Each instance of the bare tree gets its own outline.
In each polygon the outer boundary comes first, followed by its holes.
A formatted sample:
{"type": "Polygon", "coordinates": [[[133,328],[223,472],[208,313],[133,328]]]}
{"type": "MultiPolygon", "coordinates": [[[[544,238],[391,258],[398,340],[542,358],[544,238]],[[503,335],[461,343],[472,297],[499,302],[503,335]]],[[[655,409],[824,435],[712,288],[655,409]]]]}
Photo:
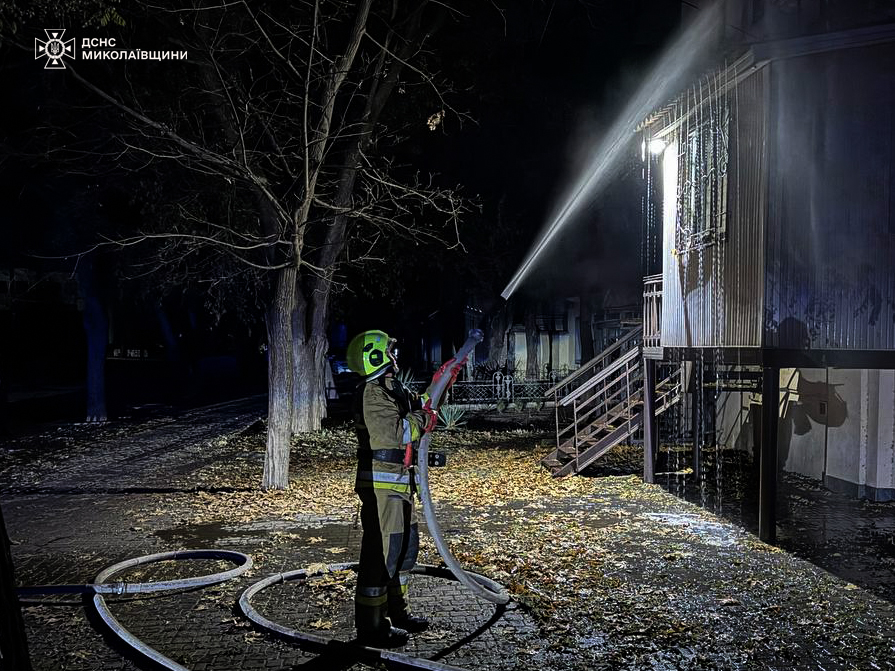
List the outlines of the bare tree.
{"type": "Polygon", "coordinates": [[[540,344],[540,332],[537,325],[537,304],[527,304],[524,308],[524,321],[526,341],[526,365],[525,376],[529,379],[537,379],[541,377],[540,344]]]}
{"type": "Polygon", "coordinates": [[[379,243],[393,236],[456,242],[457,222],[465,207],[456,193],[395,163],[389,150],[410,124],[437,129],[449,110],[431,76],[425,73],[428,38],[450,11],[443,2],[385,0],[313,1],[256,7],[246,2],[198,4],[187,10],[141,4],[119,10],[122,23],[135,29],[127,38],[167,35],[170,49],[188,54],[186,59],[161,63],[78,63],[68,69],[102,114],[115,113],[106,133],[72,143],[63,150],[84,160],[113,162],[160,188],[146,198],[165,205],[134,234],[99,244],[126,247],[149,241],[158,242],[155,266],[198,274],[197,268],[212,269],[204,277],[223,286],[236,281],[265,288],[268,343],[269,423],[262,488],[287,488],[291,433],[319,428],[325,412],[326,336],[330,298],[342,264],[375,260],[379,243]],[[402,104],[390,118],[387,104],[397,95],[420,106],[402,104]]]}

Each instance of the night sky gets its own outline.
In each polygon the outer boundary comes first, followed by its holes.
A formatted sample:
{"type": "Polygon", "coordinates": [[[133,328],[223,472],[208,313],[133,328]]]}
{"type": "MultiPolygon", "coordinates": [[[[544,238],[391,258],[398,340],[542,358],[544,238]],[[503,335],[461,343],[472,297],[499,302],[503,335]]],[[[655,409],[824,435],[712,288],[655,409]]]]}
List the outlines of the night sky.
{"type": "MultiPolygon", "coordinates": [[[[446,185],[457,185],[481,207],[463,240],[467,253],[481,269],[474,290],[491,306],[535,240],[571,180],[577,176],[601,134],[680,24],[681,4],[675,0],[540,0],[509,2],[472,3],[465,16],[452,15],[433,37],[429,48],[438,55],[438,74],[452,85],[447,97],[453,108],[469,115],[463,120],[450,113],[433,133],[421,123],[407,133],[400,158],[446,185]],[[500,217],[509,232],[496,238],[484,233],[500,217]]],[[[88,229],[111,235],[121,220],[133,221],[141,183],[131,175],[66,168],[44,158],[29,138],[38,136],[44,110],[78,87],[66,71],[43,70],[30,52],[4,43],[0,70],[8,96],[3,110],[6,148],[0,196],[3,203],[1,265],[76,273],[74,259],[46,259],[90,248],[97,236],[88,229]]],[[[640,280],[639,199],[631,189],[637,169],[632,163],[617,188],[590,202],[519,291],[522,299],[557,300],[590,292],[636,295],[640,280]]],[[[78,377],[82,364],[82,335],[58,338],[59,331],[77,333],[79,317],[70,311],[44,310],[36,299],[26,328],[6,321],[2,345],[7,368],[17,369],[8,352],[27,348],[25,359],[40,361],[49,350],[55,352],[47,377],[54,377],[71,362],[69,377],[78,377]]],[[[146,337],[146,332],[159,332],[152,310],[131,303],[115,326],[120,339],[158,347],[162,336],[146,337]]],[[[351,286],[334,304],[334,318],[399,309],[388,305],[357,305],[351,286]]],[[[185,330],[196,317],[167,298],[173,331],[185,330]]],[[[408,300],[465,301],[455,286],[453,293],[401,292],[408,300]]],[[[42,25],[21,25],[17,34],[26,44],[43,35],[42,25]]],[[[251,348],[262,336],[257,325],[238,329],[251,348]]],[[[410,275],[428,264],[424,257],[389,261],[408,266],[410,275]]],[[[428,304],[413,306],[419,314],[439,308],[428,304]]],[[[347,283],[364,280],[349,273],[347,283]]],[[[213,352],[222,345],[203,344],[213,352]]]]}
{"type": "MultiPolygon", "coordinates": [[[[518,216],[522,231],[515,259],[518,265],[571,182],[578,177],[603,132],[671,36],[675,35],[681,18],[681,3],[659,0],[623,2],[595,1],[533,2],[502,15],[487,6],[473,25],[457,23],[445,37],[460,59],[474,57],[475,65],[461,74],[459,89],[468,88],[482,98],[477,108],[470,105],[478,124],[466,123],[459,132],[447,122],[445,135],[430,137],[425,153],[431,154],[433,162],[474,193],[481,193],[487,206],[504,196],[508,210],[518,216]]],[[[599,274],[593,274],[593,256],[619,244],[638,258],[639,230],[619,228],[618,221],[633,216],[609,194],[602,200],[595,200],[545,258],[540,273],[522,287],[523,293],[549,282],[552,291],[561,293],[584,283],[595,289],[617,286],[618,268],[599,274]],[[558,277],[550,266],[564,266],[558,277]]],[[[640,268],[633,268],[638,284],[640,268]]]]}

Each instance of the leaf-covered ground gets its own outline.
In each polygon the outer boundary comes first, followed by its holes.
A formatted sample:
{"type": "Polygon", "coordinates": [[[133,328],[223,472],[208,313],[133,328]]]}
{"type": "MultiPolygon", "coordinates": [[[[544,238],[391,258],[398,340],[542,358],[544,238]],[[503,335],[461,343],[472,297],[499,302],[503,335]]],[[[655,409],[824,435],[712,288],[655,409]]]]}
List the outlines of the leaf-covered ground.
{"type": "MultiPolygon", "coordinates": [[[[757,669],[774,668],[859,669],[892,668],[894,618],[892,605],[760,541],[748,533],[633,476],[555,479],[537,463],[550,449],[550,435],[527,431],[461,431],[436,433],[432,448],[447,452],[448,467],[431,470],[433,496],[454,554],[465,566],[501,581],[539,621],[540,640],[528,649],[530,668],[585,669],[602,668],[757,669]]],[[[245,459],[211,466],[199,479],[236,490],[199,496],[182,523],[290,518],[310,514],[351,520],[356,511],[353,481],[355,440],[347,427],[296,437],[291,489],[261,494],[249,488],[257,482],[262,436],[231,437],[242,444],[245,459]]],[[[622,447],[607,459],[625,462],[638,456],[638,449],[622,447]]],[[[433,543],[424,539],[421,562],[439,563],[433,543]]]]}
{"type": "MultiPolygon", "coordinates": [[[[452,551],[466,567],[501,581],[536,620],[539,634],[520,643],[518,669],[893,669],[895,617],[891,603],[758,540],[741,529],[632,475],[554,479],[537,462],[551,450],[552,436],[532,430],[435,432],[432,448],[448,453],[448,467],[431,470],[433,499],[452,551]]],[[[258,491],[264,448],[262,425],[253,430],[215,438],[199,448],[189,468],[157,476],[169,486],[108,500],[104,505],[127,505],[116,512],[136,539],[170,538],[162,533],[226,525],[261,528],[266,524],[315,517],[336,525],[352,525],[358,506],[353,489],[355,438],[347,426],[295,437],[289,490],[265,493],[258,491]]],[[[109,426],[57,435],[36,458],[26,450],[5,462],[0,477],[21,487],[41,484],[43,478],[96,458],[94,445],[128,431],[109,426]]],[[[314,535],[275,532],[269,542],[301,555],[340,563],[355,558],[346,547],[328,547],[314,535]]],[[[641,455],[637,448],[621,447],[603,460],[631,473],[641,455]]],[[[433,542],[424,539],[420,562],[439,564],[433,542]]],[[[52,632],[59,622],[37,623],[31,614],[33,626],[52,632]]],[[[13,524],[41,525],[33,515],[18,522],[13,508],[13,524]]],[[[209,604],[228,614],[232,603],[209,604]]],[[[322,618],[317,624],[323,630],[330,622],[322,618]]],[[[254,555],[263,564],[264,550],[254,555]]]]}

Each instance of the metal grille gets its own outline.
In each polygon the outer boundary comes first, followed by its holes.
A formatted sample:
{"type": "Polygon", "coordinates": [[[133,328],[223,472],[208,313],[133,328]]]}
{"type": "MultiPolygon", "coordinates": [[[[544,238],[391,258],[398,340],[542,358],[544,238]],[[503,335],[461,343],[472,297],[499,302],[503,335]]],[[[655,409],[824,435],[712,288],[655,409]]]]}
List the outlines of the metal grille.
{"type": "MultiPolygon", "coordinates": [[[[496,405],[500,403],[521,402],[543,403],[546,399],[546,392],[554,383],[554,379],[517,380],[512,376],[497,372],[488,380],[456,381],[449,390],[444,403],[454,405],[496,405]]],[[[414,382],[409,386],[418,393],[425,392],[427,383],[423,382],[414,382]]]]}

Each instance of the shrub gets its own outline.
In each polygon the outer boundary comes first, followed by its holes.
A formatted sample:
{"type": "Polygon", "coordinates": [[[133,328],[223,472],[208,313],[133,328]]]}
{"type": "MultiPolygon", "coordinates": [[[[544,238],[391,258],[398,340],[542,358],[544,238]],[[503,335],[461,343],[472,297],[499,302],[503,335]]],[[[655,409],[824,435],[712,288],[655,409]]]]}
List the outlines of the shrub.
{"type": "Polygon", "coordinates": [[[454,405],[443,405],[439,410],[439,420],[444,428],[449,431],[455,430],[467,422],[463,418],[466,410],[454,405]]]}
{"type": "Polygon", "coordinates": [[[415,382],[414,373],[410,370],[402,369],[396,374],[395,378],[403,384],[406,387],[410,389],[415,382]]]}

